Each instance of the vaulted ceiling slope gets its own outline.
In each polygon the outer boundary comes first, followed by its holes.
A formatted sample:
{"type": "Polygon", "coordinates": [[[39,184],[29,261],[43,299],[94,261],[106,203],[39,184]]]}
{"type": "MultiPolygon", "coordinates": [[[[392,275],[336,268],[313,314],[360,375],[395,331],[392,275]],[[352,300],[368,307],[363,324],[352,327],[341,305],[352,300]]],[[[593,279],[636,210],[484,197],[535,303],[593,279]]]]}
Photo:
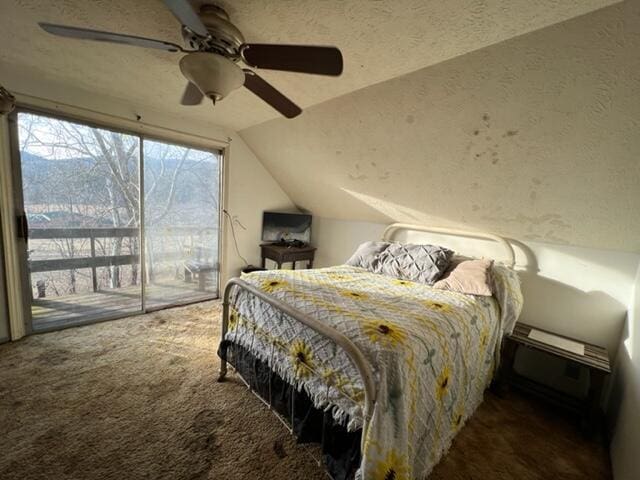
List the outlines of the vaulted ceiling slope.
{"type": "MultiPolygon", "coordinates": [[[[232,20],[250,41],[272,43],[334,44],[341,48],[345,58],[345,72],[342,77],[334,78],[265,71],[263,76],[304,108],[370,85],[378,83],[516,36],[616,3],[612,0],[448,0],[396,0],[390,1],[344,0],[213,0],[230,13],[232,20]]],[[[185,83],[178,69],[178,54],[107,44],[51,37],[37,27],[38,20],[150,37],[181,43],[179,27],[169,11],[160,0],[60,0],[55,2],[39,0],[1,0],[0,5],[0,64],[3,69],[15,68],[30,71],[73,88],[91,89],[97,93],[122,99],[134,105],[144,106],[181,116],[188,110],[191,119],[239,130],[278,117],[277,113],[250,93],[241,89],[216,106],[182,107],[178,102],[185,83]]],[[[21,84],[8,84],[10,88],[21,91],[21,84]]],[[[196,6],[205,2],[193,1],[196,6]]],[[[0,83],[4,79],[0,69],[0,83]]],[[[34,94],[43,92],[20,92],[34,94]]]]}
{"type": "Polygon", "coordinates": [[[387,222],[391,220],[467,226],[493,231],[514,238],[640,252],[640,134],[640,2],[630,1],[564,22],[314,106],[294,121],[272,120],[239,132],[295,203],[317,215],[343,219],[387,222]]]}

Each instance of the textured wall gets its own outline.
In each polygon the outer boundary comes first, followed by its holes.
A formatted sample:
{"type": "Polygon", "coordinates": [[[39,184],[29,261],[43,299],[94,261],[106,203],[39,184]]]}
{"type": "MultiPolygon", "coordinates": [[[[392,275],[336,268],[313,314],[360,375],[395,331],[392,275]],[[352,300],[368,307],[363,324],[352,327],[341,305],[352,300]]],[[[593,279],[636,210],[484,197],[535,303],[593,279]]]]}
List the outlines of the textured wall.
{"type": "MultiPolygon", "coordinates": [[[[405,0],[380,1],[362,0],[215,0],[195,0],[194,4],[215,3],[225,7],[248,41],[258,43],[334,44],[341,48],[345,57],[346,68],[343,76],[334,78],[267,71],[260,73],[304,108],[351,91],[389,79],[473,50],[612,4],[615,0],[452,0],[445,1],[405,0]]],[[[178,102],[186,81],[177,67],[180,55],[154,50],[52,37],[39,29],[36,22],[42,21],[124,33],[181,43],[180,25],[160,0],[56,0],[1,0],[0,6],[0,82],[5,68],[34,68],[39,76],[60,80],[71,87],[85,88],[177,115],[188,114],[193,120],[208,121],[236,130],[279,116],[277,112],[246,90],[240,88],[213,109],[208,103],[198,107],[182,107],[178,102]]],[[[21,84],[9,84],[11,88],[20,89],[21,84]]]]}
{"type": "MultiPolygon", "coordinates": [[[[614,357],[619,348],[620,334],[623,327],[637,269],[640,263],[640,254],[549,244],[528,241],[513,243],[525,301],[521,318],[524,322],[562,334],[576,337],[607,347],[614,357]]],[[[360,243],[381,238],[385,224],[337,220],[315,216],[313,222],[313,244],[318,247],[315,265],[319,267],[342,264],[350,257],[360,243]]],[[[503,250],[494,243],[442,235],[424,234],[414,234],[407,238],[399,237],[400,241],[441,244],[463,254],[474,256],[486,256],[499,260],[504,259],[503,250]]],[[[562,376],[563,370],[551,374],[562,376]]]]}
{"type": "Polygon", "coordinates": [[[620,402],[617,419],[615,433],[611,443],[611,454],[615,480],[635,480],[640,478],[640,456],[638,456],[638,447],[640,443],[640,416],[637,409],[640,404],[640,267],[635,278],[635,289],[631,302],[628,317],[626,334],[622,338],[617,360],[617,388],[614,392],[613,398],[620,402]]]}
{"type": "Polygon", "coordinates": [[[383,222],[394,220],[472,226],[521,239],[629,251],[640,251],[640,161],[640,55],[640,2],[627,2],[543,29],[353,93],[315,106],[293,121],[273,120],[240,132],[243,137],[296,204],[324,217],[383,222]]]}

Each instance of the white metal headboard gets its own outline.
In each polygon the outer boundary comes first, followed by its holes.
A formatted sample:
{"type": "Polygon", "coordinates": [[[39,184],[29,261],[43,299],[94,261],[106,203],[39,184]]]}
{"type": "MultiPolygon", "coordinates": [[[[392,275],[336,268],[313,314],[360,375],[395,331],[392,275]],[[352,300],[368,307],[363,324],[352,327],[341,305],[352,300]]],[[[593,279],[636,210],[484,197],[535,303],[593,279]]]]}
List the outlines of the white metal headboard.
{"type": "Polygon", "coordinates": [[[505,265],[512,268],[515,266],[515,253],[509,242],[504,238],[494,234],[483,232],[454,229],[443,227],[432,227],[423,225],[400,223],[393,223],[386,227],[382,236],[382,241],[391,241],[397,230],[406,230],[460,236],[484,239],[490,240],[496,242],[502,246],[506,253],[506,258],[505,265]]]}

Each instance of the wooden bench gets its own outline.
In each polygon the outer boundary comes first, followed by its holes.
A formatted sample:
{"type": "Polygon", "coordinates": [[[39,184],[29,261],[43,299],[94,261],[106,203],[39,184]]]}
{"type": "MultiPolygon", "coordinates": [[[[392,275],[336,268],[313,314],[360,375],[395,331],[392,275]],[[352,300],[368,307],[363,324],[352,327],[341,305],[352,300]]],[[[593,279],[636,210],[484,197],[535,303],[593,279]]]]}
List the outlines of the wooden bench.
{"type": "Polygon", "coordinates": [[[184,263],[184,268],[185,282],[190,283],[194,275],[198,277],[198,289],[201,291],[205,291],[206,287],[206,280],[207,274],[211,273],[216,271],[216,266],[210,263],[194,261],[189,261],[184,263]]]}

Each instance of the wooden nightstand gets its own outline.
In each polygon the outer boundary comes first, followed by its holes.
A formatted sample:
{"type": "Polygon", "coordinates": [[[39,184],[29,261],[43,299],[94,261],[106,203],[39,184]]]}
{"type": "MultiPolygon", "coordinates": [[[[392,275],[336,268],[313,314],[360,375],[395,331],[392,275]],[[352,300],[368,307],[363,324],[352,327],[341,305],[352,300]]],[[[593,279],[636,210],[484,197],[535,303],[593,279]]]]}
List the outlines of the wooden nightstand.
{"type": "Polygon", "coordinates": [[[307,268],[312,268],[316,248],[311,246],[299,247],[268,244],[260,245],[261,249],[262,263],[262,268],[265,268],[266,259],[270,259],[277,263],[279,269],[281,268],[283,263],[291,262],[294,271],[297,261],[307,261],[307,268]]]}
{"type": "Polygon", "coordinates": [[[567,407],[581,415],[583,428],[586,432],[590,433],[597,429],[601,417],[600,404],[605,377],[611,372],[609,357],[607,350],[603,347],[566,337],[518,322],[515,327],[513,333],[505,337],[503,345],[502,357],[499,377],[501,382],[509,385],[513,385],[527,391],[538,395],[560,406],[567,407]],[[586,399],[580,399],[533,381],[516,373],[513,368],[516,352],[519,347],[531,348],[552,355],[588,369],[590,379],[588,393],[586,399]],[[553,345],[542,339],[530,338],[532,330],[568,341],[575,347],[580,346],[584,349],[584,355],[553,345]]]}

